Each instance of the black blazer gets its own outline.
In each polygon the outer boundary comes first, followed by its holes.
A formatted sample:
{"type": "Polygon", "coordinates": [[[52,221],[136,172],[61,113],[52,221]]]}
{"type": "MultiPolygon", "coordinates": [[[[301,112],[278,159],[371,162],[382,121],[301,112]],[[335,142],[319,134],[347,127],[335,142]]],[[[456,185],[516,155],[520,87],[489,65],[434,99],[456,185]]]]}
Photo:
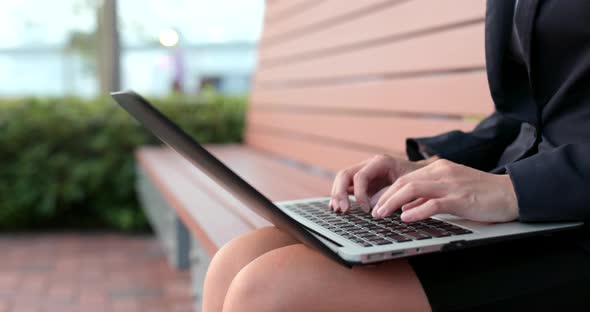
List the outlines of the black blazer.
{"type": "Polygon", "coordinates": [[[423,144],[441,157],[475,168],[496,173],[509,173],[518,198],[521,222],[549,221],[590,220],[590,1],[570,0],[520,0],[521,9],[516,20],[518,32],[523,47],[524,63],[517,62],[508,53],[513,22],[515,0],[488,0],[486,16],[486,60],[489,85],[495,105],[495,112],[483,121],[471,132],[454,131],[433,137],[407,140],[408,154],[411,160],[418,160],[417,144],[423,144]]]}

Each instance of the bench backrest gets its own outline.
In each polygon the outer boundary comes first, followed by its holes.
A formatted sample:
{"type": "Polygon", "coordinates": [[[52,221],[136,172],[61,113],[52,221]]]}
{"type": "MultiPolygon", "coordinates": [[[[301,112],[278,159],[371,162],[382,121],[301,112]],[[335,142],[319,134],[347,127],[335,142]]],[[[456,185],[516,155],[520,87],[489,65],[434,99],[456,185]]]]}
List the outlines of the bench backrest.
{"type": "Polygon", "coordinates": [[[406,137],[427,136],[454,129],[470,130],[478,119],[491,112],[493,107],[487,86],[484,51],[484,28],[485,0],[268,0],[262,38],[259,46],[258,61],[247,119],[246,141],[249,145],[285,158],[334,171],[378,153],[403,153],[406,137]]]}

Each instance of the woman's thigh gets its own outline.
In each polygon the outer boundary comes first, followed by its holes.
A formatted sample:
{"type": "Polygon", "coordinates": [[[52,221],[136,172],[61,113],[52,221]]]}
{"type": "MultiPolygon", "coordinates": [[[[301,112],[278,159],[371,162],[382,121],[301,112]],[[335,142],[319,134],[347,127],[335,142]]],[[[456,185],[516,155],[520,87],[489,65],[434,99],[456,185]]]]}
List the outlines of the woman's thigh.
{"type": "Polygon", "coordinates": [[[368,267],[345,268],[304,245],[297,244],[272,250],[257,258],[242,269],[233,280],[226,296],[223,311],[229,312],[238,311],[372,311],[429,311],[430,307],[426,296],[417,277],[412,268],[405,260],[398,260],[368,267]]]}

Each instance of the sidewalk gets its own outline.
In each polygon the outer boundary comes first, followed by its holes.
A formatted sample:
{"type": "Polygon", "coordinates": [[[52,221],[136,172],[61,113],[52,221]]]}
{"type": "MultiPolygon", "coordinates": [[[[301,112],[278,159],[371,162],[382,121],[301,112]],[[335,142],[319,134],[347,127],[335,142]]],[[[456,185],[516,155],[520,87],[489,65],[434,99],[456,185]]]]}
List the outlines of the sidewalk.
{"type": "Polygon", "coordinates": [[[128,236],[116,234],[32,234],[12,235],[0,234],[0,312],[20,312],[119,311],[193,311],[190,286],[190,276],[188,272],[176,272],[169,267],[164,256],[155,239],[149,236],[128,236]]]}

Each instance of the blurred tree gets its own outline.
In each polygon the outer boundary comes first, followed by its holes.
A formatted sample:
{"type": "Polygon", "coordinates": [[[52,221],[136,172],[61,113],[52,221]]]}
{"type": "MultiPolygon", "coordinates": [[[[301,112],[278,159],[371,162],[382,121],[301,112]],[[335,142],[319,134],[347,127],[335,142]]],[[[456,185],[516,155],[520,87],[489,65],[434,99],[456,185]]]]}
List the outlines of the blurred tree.
{"type": "Polygon", "coordinates": [[[73,0],[72,11],[73,14],[82,14],[89,10],[96,13],[97,19],[97,27],[92,32],[71,31],[66,49],[79,54],[85,62],[86,69],[91,73],[98,75],[99,85],[99,93],[103,95],[111,91],[115,91],[120,89],[120,50],[116,0],[73,0]]]}
{"type": "MultiPolygon", "coordinates": [[[[75,53],[81,56],[84,62],[86,71],[91,74],[96,74],[97,70],[97,60],[98,54],[97,50],[98,46],[98,26],[90,32],[75,30],[70,31],[65,51],[75,53]]],[[[72,14],[77,16],[82,15],[96,15],[97,10],[100,8],[100,1],[96,0],[72,0],[72,14]]]]}
{"type": "Polygon", "coordinates": [[[98,32],[96,31],[90,32],[72,31],[69,35],[68,41],[66,49],[67,52],[75,53],[81,56],[84,63],[84,68],[87,73],[95,75],[97,72],[97,59],[98,55],[97,51],[98,41],[98,32]]]}

